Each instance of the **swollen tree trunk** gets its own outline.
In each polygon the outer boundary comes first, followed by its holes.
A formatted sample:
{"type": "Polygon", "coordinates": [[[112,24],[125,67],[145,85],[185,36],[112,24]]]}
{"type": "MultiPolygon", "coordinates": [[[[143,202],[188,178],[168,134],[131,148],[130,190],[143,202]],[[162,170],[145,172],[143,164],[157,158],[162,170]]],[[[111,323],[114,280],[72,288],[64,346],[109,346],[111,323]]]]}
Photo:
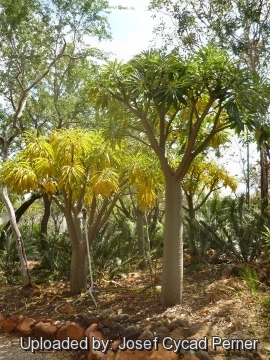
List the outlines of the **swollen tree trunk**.
{"type": "Polygon", "coordinates": [[[164,244],[163,259],[162,282],[161,300],[163,305],[169,307],[180,303],[182,299],[183,279],[183,230],[182,207],[182,197],[181,182],[180,180],[176,181],[171,177],[166,177],[165,204],[165,223],[164,244]]]}
{"type": "Polygon", "coordinates": [[[85,240],[84,242],[79,241],[75,247],[72,247],[71,267],[70,280],[70,291],[71,295],[73,295],[79,292],[84,291],[86,290],[87,286],[87,252],[85,240]]]}
{"type": "Polygon", "coordinates": [[[21,271],[23,279],[23,286],[26,287],[30,287],[32,286],[30,277],[24,245],[18,225],[16,221],[16,218],[15,211],[11,202],[8,195],[7,187],[3,185],[2,190],[2,198],[5,205],[7,209],[10,219],[10,223],[12,230],[12,232],[16,242],[21,266],[21,271]]]}
{"type": "Polygon", "coordinates": [[[71,296],[83,290],[86,290],[87,284],[87,253],[86,242],[84,238],[82,233],[80,219],[73,215],[69,213],[65,213],[68,231],[72,247],[71,267],[70,278],[70,290],[71,296]]]}

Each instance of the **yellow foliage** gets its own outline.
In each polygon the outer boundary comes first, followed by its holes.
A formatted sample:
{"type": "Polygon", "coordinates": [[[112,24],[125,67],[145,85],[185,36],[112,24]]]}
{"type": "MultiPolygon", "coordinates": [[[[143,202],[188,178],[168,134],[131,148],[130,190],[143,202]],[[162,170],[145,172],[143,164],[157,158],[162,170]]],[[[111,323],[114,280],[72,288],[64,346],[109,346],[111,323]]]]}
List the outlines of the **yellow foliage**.
{"type": "Polygon", "coordinates": [[[103,197],[108,197],[113,193],[115,193],[119,191],[118,182],[118,175],[113,169],[109,168],[108,168],[103,169],[103,170],[95,172],[91,179],[92,186],[96,195],[100,195],[103,197]]]}
{"type": "Polygon", "coordinates": [[[107,198],[119,192],[119,184],[121,179],[122,186],[133,186],[136,190],[139,209],[145,210],[156,203],[156,192],[163,180],[162,174],[155,158],[139,151],[134,156],[134,149],[127,147],[125,143],[117,144],[112,147],[105,140],[99,132],[89,132],[80,129],[70,130],[65,129],[52,132],[48,137],[39,136],[28,133],[24,135],[25,147],[15,158],[3,165],[1,172],[3,181],[17,193],[39,189],[42,193],[54,194],[58,192],[63,194],[66,199],[76,202],[79,196],[83,196],[85,203],[90,204],[94,197],[99,198],[107,198]]]}

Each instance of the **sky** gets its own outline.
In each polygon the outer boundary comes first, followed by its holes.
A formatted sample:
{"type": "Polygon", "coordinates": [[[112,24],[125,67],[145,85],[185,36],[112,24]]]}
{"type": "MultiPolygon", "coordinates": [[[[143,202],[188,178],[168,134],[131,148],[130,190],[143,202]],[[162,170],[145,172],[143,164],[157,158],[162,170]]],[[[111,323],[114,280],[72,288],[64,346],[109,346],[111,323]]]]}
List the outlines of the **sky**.
{"type": "MultiPolygon", "coordinates": [[[[126,61],[143,50],[149,49],[151,40],[153,39],[153,28],[156,23],[147,10],[150,0],[110,0],[110,5],[115,6],[120,5],[134,8],[129,10],[113,10],[108,19],[111,27],[112,39],[111,41],[103,41],[97,45],[99,48],[107,52],[113,52],[111,59],[116,59],[126,61]]],[[[222,159],[218,162],[224,166],[232,176],[236,176],[239,180],[243,175],[243,168],[245,167],[246,155],[246,150],[239,145],[236,139],[233,139],[232,143],[224,153],[222,159]]],[[[250,151],[250,161],[255,162],[258,158],[258,154],[256,150],[256,145],[252,145],[250,151]]],[[[241,183],[239,186],[238,192],[245,192],[245,184],[241,183]]],[[[231,190],[226,190],[225,193],[229,194],[231,190]]]]}
{"type": "Polygon", "coordinates": [[[147,50],[150,45],[150,41],[153,37],[152,32],[154,24],[154,21],[151,17],[150,12],[146,11],[149,1],[147,0],[110,0],[110,5],[113,6],[121,5],[127,7],[134,8],[129,10],[120,10],[116,9],[112,11],[108,18],[111,29],[113,40],[111,41],[103,41],[99,44],[99,48],[108,52],[112,52],[116,55],[111,57],[126,61],[143,50],[147,50]]]}

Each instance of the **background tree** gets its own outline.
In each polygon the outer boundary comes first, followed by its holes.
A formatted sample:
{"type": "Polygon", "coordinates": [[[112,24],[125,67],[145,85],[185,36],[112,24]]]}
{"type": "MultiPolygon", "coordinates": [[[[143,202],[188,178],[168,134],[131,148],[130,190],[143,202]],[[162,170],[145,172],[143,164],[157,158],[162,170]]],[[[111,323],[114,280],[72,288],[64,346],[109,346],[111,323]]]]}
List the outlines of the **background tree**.
{"type": "MultiPolygon", "coordinates": [[[[222,2],[218,0],[210,1],[200,1],[190,0],[183,3],[170,1],[156,0],[151,0],[149,8],[154,12],[155,16],[162,13],[160,25],[156,28],[156,33],[163,38],[165,47],[170,46],[174,46],[181,51],[193,50],[206,42],[209,42],[222,48],[226,48],[239,62],[243,66],[248,66],[253,71],[265,76],[268,73],[270,28],[269,24],[270,4],[270,0],[233,0],[222,2]],[[172,20],[170,28],[164,20],[164,13],[172,20]]],[[[269,138],[262,136],[259,141],[260,153],[261,183],[261,214],[264,218],[268,218],[268,160],[269,148],[268,144],[269,138]]],[[[261,113],[257,113],[261,120],[261,128],[269,127],[266,108],[261,113]]],[[[250,191],[249,175],[247,178],[247,203],[249,203],[250,191]]],[[[249,158],[249,142],[247,145],[247,155],[249,158]]]]}
{"type": "MultiPolygon", "coordinates": [[[[82,227],[82,211],[84,207],[88,214],[87,222],[89,246],[93,243],[95,237],[108,219],[121,193],[126,186],[132,184],[134,176],[138,176],[138,167],[130,156],[127,148],[122,145],[113,147],[97,132],[88,132],[79,129],[75,130],[63,129],[52,133],[47,137],[28,134],[24,137],[25,147],[13,160],[5,162],[1,174],[6,184],[14,191],[18,193],[33,191],[48,194],[49,198],[56,204],[65,217],[72,248],[71,270],[70,277],[70,290],[72,294],[86,288],[87,274],[87,259],[86,242],[82,227]]],[[[143,185],[144,181],[140,171],[140,178],[139,203],[142,207],[151,204],[151,193],[149,187],[143,185]]]]}
{"type": "MultiPolygon", "coordinates": [[[[182,297],[183,269],[183,252],[182,233],[183,229],[181,184],[193,160],[204,150],[208,147],[210,141],[215,134],[229,127],[236,127],[237,131],[241,131],[244,126],[240,115],[244,110],[255,113],[257,105],[265,105],[264,97],[258,76],[254,77],[250,72],[241,70],[234,65],[224,51],[218,51],[214,48],[209,47],[202,49],[195,55],[186,61],[176,53],[165,55],[155,51],[144,52],[134,58],[126,64],[115,62],[109,63],[103,68],[90,86],[92,92],[91,101],[96,104],[96,108],[107,108],[113,119],[121,122],[120,126],[132,129],[132,136],[152,149],[158,158],[165,180],[165,225],[162,288],[162,303],[167,306],[172,306],[180,302],[182,297]],[[227,111],[227,117],[220,115],[227,111]]],[[[252,129],[255,125],[255,119],[249,119],[247,125],[252,129]]]]}
{"type": "Polygon", "coordinates": [[[215,161],[208,159],[204,160],[204,155],[197,157],[192,163],[183,181],[182,187],[186,198],[187,203],[187,207],[184,206],[184,209],[188,212],[190,220],[195,219],[195,215],[196,211],[200,209],[207,200],[212,193],[217,193],[220,189],[228,187],[233,191],[236,191],[237,186],[237,182],[234,177],[229,175],[227,170],[223,167],[219,166],[215,161]]]}
{"type": "MultiPolygon", "coordinates": [[[[2,98],[1,107],[1,125],[2,133],[0,140],[2,147],[2,157],[5,162],[8,157],[11,146],[15,145],[15,141],[21,129],[26,127],[23,115],[28,97],[30,93],[34,94],[35,87],[45,78],[56,63],[63,56],[72,57],[81,42],[83,35],[107,36],[106,27],[106,17],[102,11],[108,7],[108,3],[104,1],[93,2],[89,0],[64,2],[60,1],[52,1],[50,5],[36,0],[25,0],[15,3],[11,0],[0,1],[0,55],[1,59],[0,92],[2,98]],[[70,40],[72,45],[67,48],[65,40],[70,40]]],[[[9,214],[13,234],[17,242],[22,271],[24,285],[31,285],[22,238],[16,222],[15,212],[6,187],[2,186],[2,197],[9,214]]]]}

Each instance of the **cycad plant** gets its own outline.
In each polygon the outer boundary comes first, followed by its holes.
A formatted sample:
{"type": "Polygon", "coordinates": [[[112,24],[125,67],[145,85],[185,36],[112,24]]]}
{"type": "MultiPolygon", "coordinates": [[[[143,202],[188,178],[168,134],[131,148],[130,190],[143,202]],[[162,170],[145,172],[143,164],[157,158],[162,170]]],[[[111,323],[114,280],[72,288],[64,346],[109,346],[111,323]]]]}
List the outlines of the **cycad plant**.
{"type": "Polygon", "coordinates": [[[216,198],[209,200],[202,209],[199,214],[197,221],[188,222],[188,227],[193,226],[193,231],[196,235],[196,246],[199,254],[203,255],[208,248],[215,249],[215,254],[212,260],[214,261],[222,254],[226,254],[231,260],[243,262],[250,262],[257,258],[261,252],[263,244],[263,238],[261,233],[262,225],[262,220],[260,214],[257,210],[246,206],[244,195],[242,195],[237,198],[233,199],[226,197],[222,199],[216,198]]]}

